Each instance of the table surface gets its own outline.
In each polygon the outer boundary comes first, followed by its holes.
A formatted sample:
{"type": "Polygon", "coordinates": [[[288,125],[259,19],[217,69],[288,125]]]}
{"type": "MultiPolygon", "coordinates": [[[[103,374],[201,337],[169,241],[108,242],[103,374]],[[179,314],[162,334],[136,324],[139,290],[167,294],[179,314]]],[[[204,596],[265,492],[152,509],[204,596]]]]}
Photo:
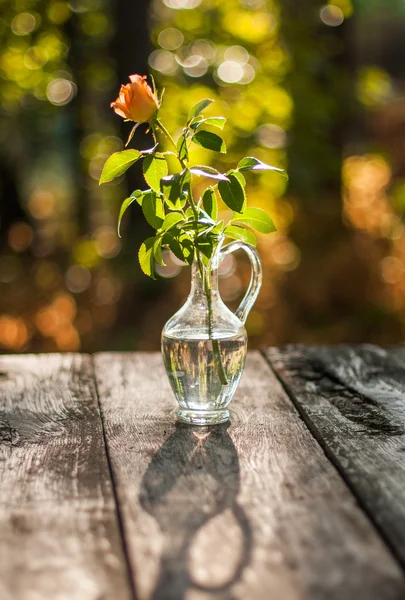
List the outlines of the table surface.
{"type": "Polygon", "coordinates": [[[232,406],[231,422],[205,429],[175,423],[175,406],[159,353],[52,354],[0,356],[0,600],[352,600],[405,599],[405,347],[385,349],[370,345],[356,346],[291,346],[251,352],[232,406]]]}

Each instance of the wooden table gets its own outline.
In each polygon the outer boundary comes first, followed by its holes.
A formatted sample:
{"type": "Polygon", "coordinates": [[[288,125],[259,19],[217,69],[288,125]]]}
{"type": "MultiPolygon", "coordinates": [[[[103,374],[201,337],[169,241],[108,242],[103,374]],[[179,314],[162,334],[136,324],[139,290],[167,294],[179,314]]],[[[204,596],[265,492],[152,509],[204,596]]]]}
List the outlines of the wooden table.
{"type": "Polygon", "coordinates": [[[263,353],[251,352],[234,402],[231,422],[208,429],[175,424],[175,404],[158,354],[38,355],[0,356],[0,600],[259,600],[404,600],[405,594],[405,348],[382,349],[372,345],[362,346],[272,348],[263,353]]]}

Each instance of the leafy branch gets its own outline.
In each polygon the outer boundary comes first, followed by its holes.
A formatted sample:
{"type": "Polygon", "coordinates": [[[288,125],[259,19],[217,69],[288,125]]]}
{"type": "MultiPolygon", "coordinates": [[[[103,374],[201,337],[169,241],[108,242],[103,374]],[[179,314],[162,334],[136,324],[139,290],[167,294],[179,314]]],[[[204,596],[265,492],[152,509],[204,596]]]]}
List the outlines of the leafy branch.
{"type": "Polygon", "coordinates": [[[156,117],[151,126],[155,134],[159,131],[167,138],[173,148],[173,152],[158,152],[159,143],[150,149],[141,151],[129,149],[114,153],[106,161],[100,179],[100,185],[123,175],[136,161],[143,160],[143,173],[148,189],[136,190],[122,203],[118,220],[118,235],[123,215],[135,200],[141,207],[146,220],[155,231],[155,235],[144,241],[139,250],[139,260],[141,268],[146,275],[155,278],[154,263],[161,262],[162,248],[170,249],[178,258],[191,265],[195,259],[207,266],[219,240],[222,236],[243,241],[255,245],[256,239],[253,231],[268,233],[276,230],[273,222],[263,209],[247,207],[246,184],[243,172],[269,170],[284,174],[284,170],[266,164],[254,157],[244,157],[235,168],[222,173],[212,167],[204,165],[189,166],[189,150],[192,143],[207,149],[222,153],[226,152],[226,146],[221,136],[205,129],[207,125],[223,130],[225,117],[204,117],[201,113],[213,100],[204,99],[191,108],[185,127],[176,142],[160,120],[156,117]],[[214,182],[208,186],[197,202],[193,199],[191,177],[204,177],[214,182]],[[234,213],[227,224],[218,219],[218,195],[229,209],[234,213]],[[169,174],[167,154],[175,155],[182,169],[178,173],[169,174]]]}
{"type": "MultiPolygon", "coordinates": [[[[276,230],[274,223],[267,213],[261,209],[247,207],[246,182],[243,172],[274,171],[285,175],[284,170],[266,164],[254,157],[244,157],[235,168],[223,173],[207,165],[189,165],[189,151],[192,144],[220,153],[226,153],[226,144],[219,134],[206,129],[207,125],[222,132],[226,119],[220,116],[204,117],[202,113],[213,101],[209,99],[203,99],[191,108],[185,126],[176,142],[158,117],[161,100],[157,100],[156,93],[147,99],[150,103],[150,114],[147,118],[156,144],[148,150],[127,149],[113,154],[108,158],[101,173],[100,185],[123,175],[132,165],[141,160],[144,178],[148,188],[143,190],[136,190],[122,203],[118,219],[118,236],[124,214],[134,201],[138,203],[148,224],[155,230],[155,234],[143,241],[138,256],[141,269],[147,275],[155,279],[155,262],[164,265],[162,249],[167,248],[179,259],[190,265],[196,260],[202,278],[208,307],[208,333],[212,343],[219,376],[223,384],[227,384],[227,377],[222,362],[218,340],[213,340],[213,319],[211,289],[210,261],[220,241],[225,237],[256,245],[256,238],[254,232],[269,233],[276,230]],[[203,177],[211,181],[197,202],[193,196],[192,177],[203,177]],[[233,213],[228,223],[218,219],[218,195],[233,213]],[[173,151],[158,151],[159,146],[158,137],[159,132],[168,139],[173,151]],[[167,158],[174,155],[180,166],[179,172],[169,173],[167,158]]],[[[125,111],[136,112],[136,103],[124,110],[118,98],[115,109],[120,114],[125,111]]],[[[136,88],[135,92],[145,98],[151,91],[136,88]]],[[[131,141],[134,127],[130,134],[127,144],[131,141]]],[[[145,88],[145,81],[139,84],[145,88]]]]}

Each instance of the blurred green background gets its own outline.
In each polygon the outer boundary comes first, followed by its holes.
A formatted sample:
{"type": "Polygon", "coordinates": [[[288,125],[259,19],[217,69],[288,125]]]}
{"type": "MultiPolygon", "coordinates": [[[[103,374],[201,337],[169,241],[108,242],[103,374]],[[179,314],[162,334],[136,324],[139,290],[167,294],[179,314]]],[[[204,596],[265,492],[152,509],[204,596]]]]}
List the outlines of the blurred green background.
{"type": "MultiPolygon", "coordinates": [[[[137,250],[149,230],[137,205],[125,219],[123,240],[116,236],[116,220],[121,200],[141,182],[139,168],[117,183],[97,186],[102,165],[110,153],[121,148],[130,128],[108,106],[130,73],[153,73],[159,87],[166,87],[162,121],[176,135],[191,105],[205,96],[216,100],[211,114],[224,114],[228,120],[225,132],[228,154],[220,158],[196,149],[195,157],[222,169],[248,154],[289,170],[289,181],[270,173],[248,176],[249,205],[268,209],[279,231],[258,241],[265,272],[263,289],[247,323],[251,347],[289,342],[375,342],[385,344],[402,342],[405,328],[405,0],[299,0],[70,0],[0,0],[0,352],[157,349],[163,324],[183,302],[189,287],[189,271],[169,256],[157,282],[143,276],[137,264],[137,250]]],[[[249,267],[242,256],[225,264],[221,276],[222,297],[235,308],[249,280],[249,267]]],[[[146,148],[152,143],[141,126],[131,146],[146,148]]]]}

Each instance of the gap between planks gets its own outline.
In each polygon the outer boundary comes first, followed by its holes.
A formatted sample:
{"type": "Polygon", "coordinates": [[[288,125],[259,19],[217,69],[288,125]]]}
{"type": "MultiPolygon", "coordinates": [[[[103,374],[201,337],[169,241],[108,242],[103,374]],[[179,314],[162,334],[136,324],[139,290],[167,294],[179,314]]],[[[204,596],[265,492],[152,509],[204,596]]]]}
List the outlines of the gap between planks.
{"type": "Polygon", "coordinates": [[[105,453],[100,417],[94,385],[94,375],[89,356],[73,354],[44,354],[0,356],[0,600],[98,600],[102,598],[128,600],[131,596],[116,515],[116,508],[105,453]]]}
{"type": "Polygon", "coordinates": [[[403,600],[405,587],[403,574],[345,484],[304,423],[264,358],[257,351],[248,355],[246,370],[232,405],[232,423],[205,429],[175,424],[175,406],[159,354],[100,354],[95,356],[95,370],[111,463],[138,600],[200,600],[204,598],[266,600],[403,600]]]}
{"type": "Polygon", "coordinates": [[[315,346],[291,345],[279,348],[268,348],[263,354],[310,431],[348,486],[399,564],[405,568],[405,468],[403,458],[405,443],[405,411],[404,398],[405,376],[405,347],[384,349],[370,344],[360,345],[315,346]]]}
{"type": "MultiPolygon", "coordinates": [[[[98,409],[106,457],[113,495],[115,504],[118,527],[120,535],[128,580],[128,584],[130,589],[131,600],[137,600],[136,591],[134,581],[134,575],[129,557],[129,553],[124,530],[123,517],[119,503],[113,469],[111,463],[111,459],[105,429],[103,414],[98,393],[97,382],[95,374],[94,356],[90,356],[93,373],[93,376],[98,409]]],[[[116,600],[120,600],[120,598],[116,598],[116,600]]]]}

